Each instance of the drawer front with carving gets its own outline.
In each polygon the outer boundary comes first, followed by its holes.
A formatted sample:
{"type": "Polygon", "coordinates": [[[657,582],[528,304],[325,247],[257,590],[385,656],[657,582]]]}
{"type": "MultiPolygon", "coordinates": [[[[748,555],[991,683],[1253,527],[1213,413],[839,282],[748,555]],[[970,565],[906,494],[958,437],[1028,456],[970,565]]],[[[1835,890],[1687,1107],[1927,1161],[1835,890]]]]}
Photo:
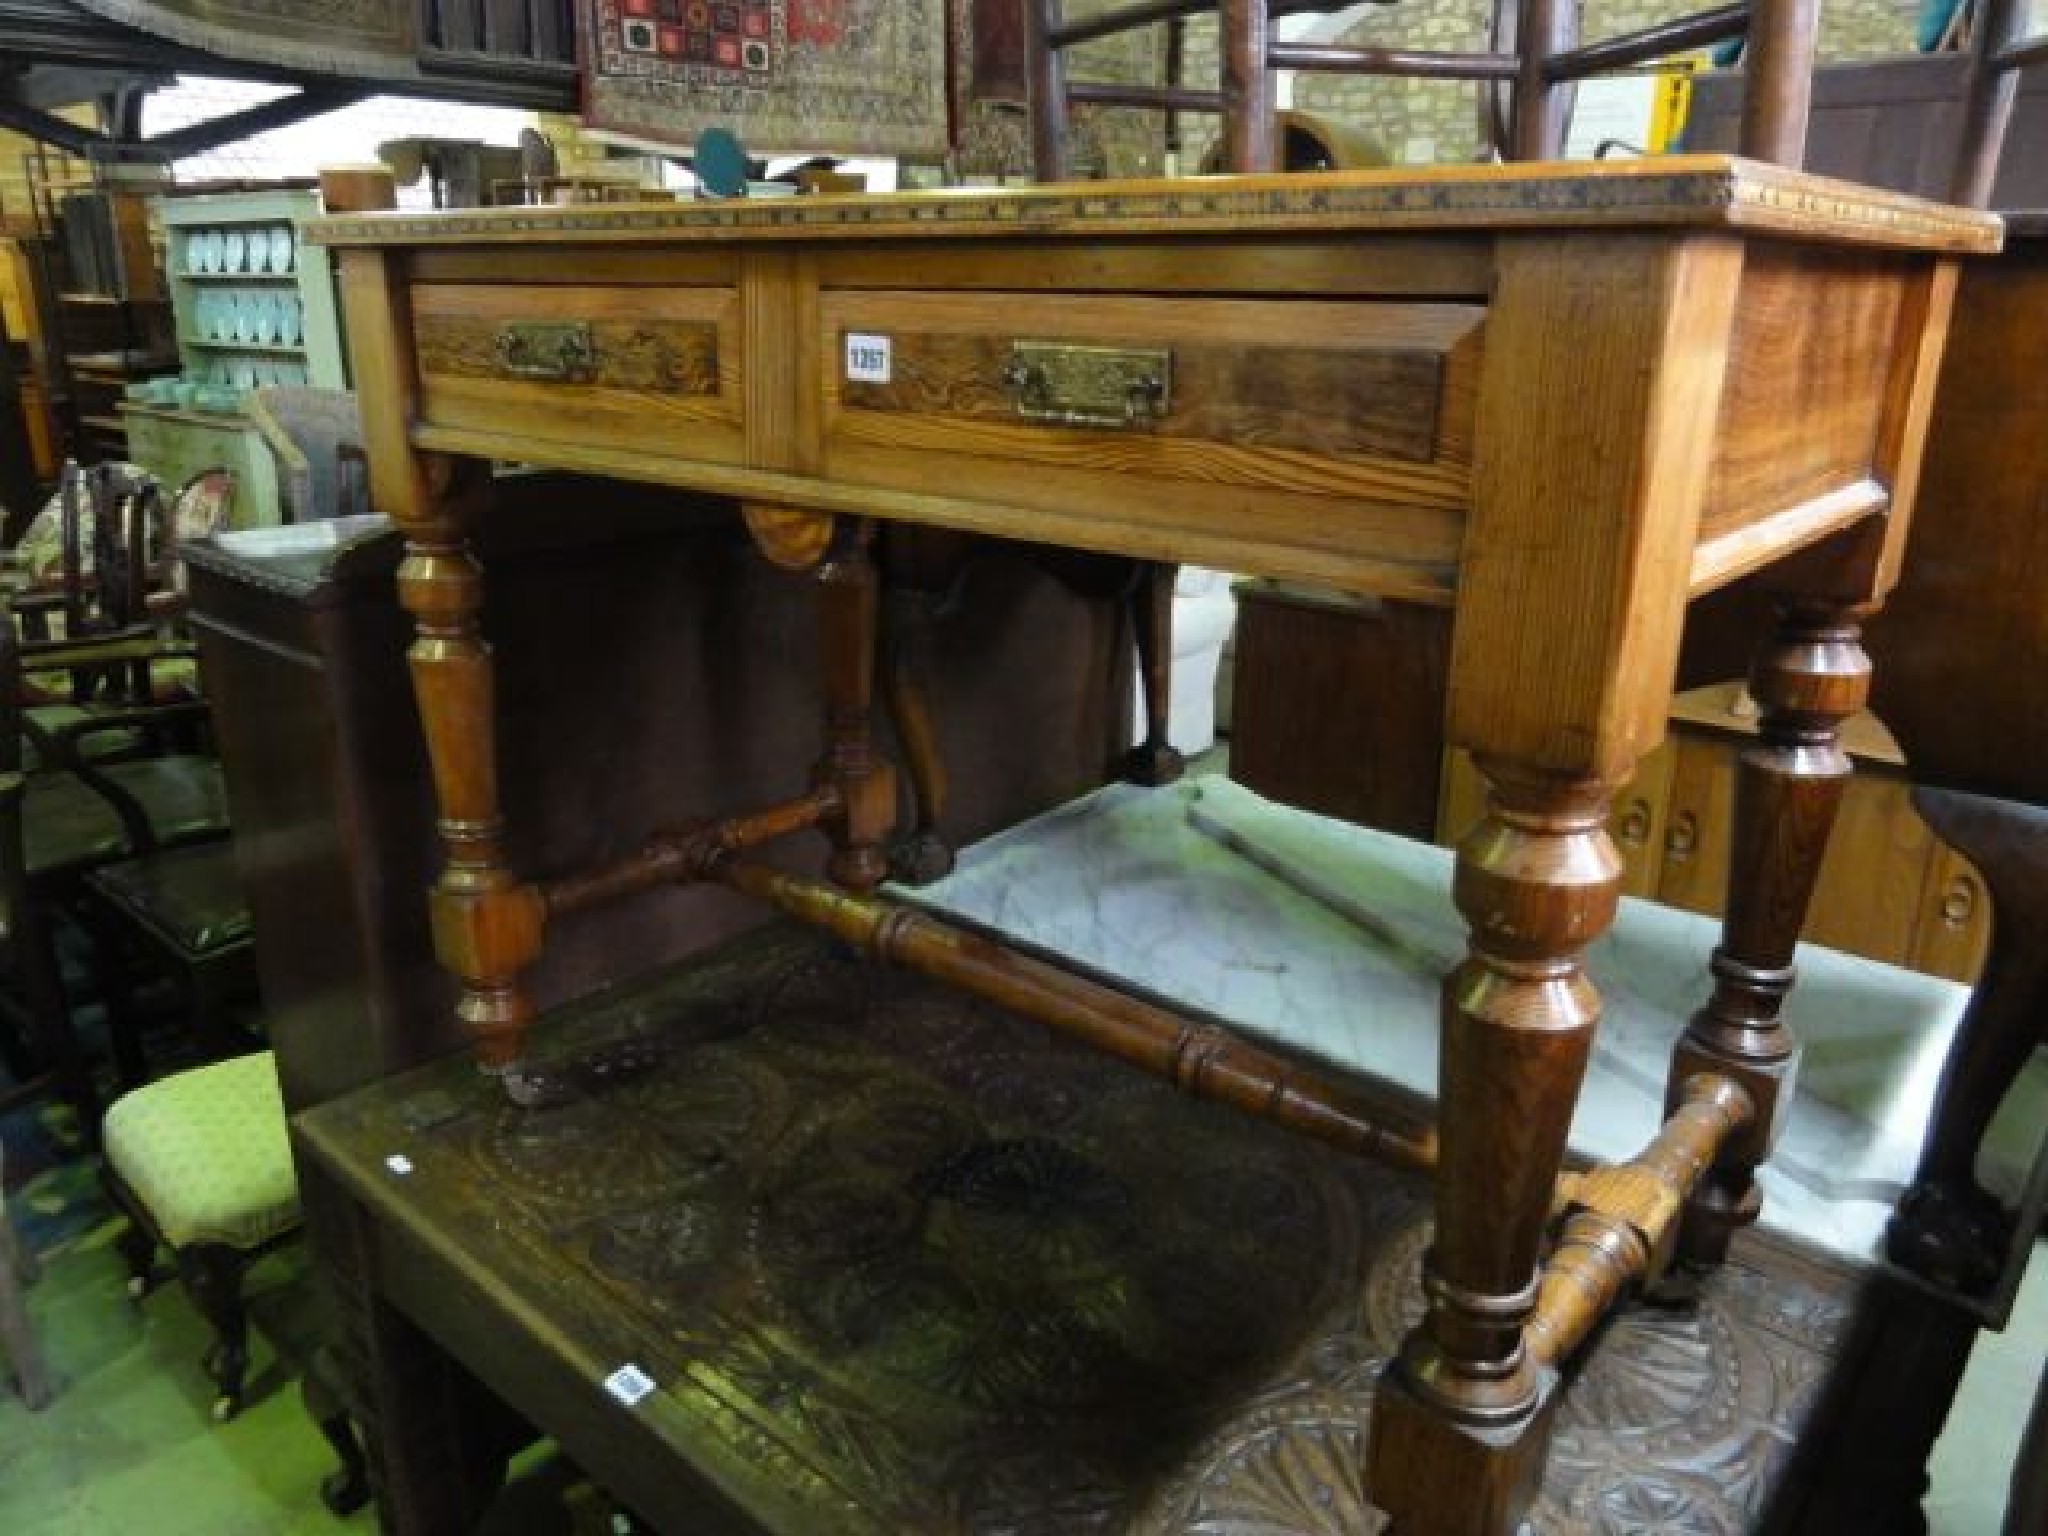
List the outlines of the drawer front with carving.
{"type": "Polygon", "coordinates": [[[1089,543],[1075,509],[1113,503],[1123,524],[1155,525],[1186,548],[1186,536],[1258,530],[1305,558],[1370,559],[1375,525],[1403,548],[1420,596],[1446,590],[1469,497],[1470,444],[1483,308],[1462,304],[827,290],[820,303],[826,472],[835,480],[1019,505],[1062,520],[1046,536],[1089,543]]]}
{"type": "Polygon", "coordinates": [[[728,286],[634,287],[516,286],[422,283],[412,289],[422,420],[433,426],[517,434],[537,439],[659,451],[714,462],[740,462],[742,360],[737,289],[728,286]]]}

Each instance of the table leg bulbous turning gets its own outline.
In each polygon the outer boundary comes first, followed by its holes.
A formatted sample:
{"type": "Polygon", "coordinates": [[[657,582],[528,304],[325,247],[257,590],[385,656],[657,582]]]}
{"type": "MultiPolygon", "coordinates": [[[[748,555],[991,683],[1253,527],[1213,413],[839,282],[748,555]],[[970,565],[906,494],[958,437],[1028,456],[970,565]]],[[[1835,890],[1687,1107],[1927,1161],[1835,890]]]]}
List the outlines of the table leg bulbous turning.
{"type": "Polygon", "coordinates": [[[884,657],[880,680],[889,718],[900,745],[910,790],[911,826],[889,852],[892,877],[914,885],[928,884],[952,872],[955,853],[937,828],[948,806],[949,779],[930,702],[929,666],[937,641],[936,629],[940,595],[900,584],[890,584],[884,594],[884,657]]]}
{"type": "Polygon", "coordinates": [[[1751,688],[1760,706],[1759,740],[1739,759],[1728,899],[1722,941],[1711,959],[1714,993],[1691,1022],[1674,1055],[1668,1095],[1674,1109],[1691,1079],[1705,1073],[1731,1079],[1749,1095],[1757,1113],[1725,1146],[1688,1204],[1679,1248],[1689,1263],[1719,1263],[1737,1229],[1755,1219],[1760,1203],[1754,1171],[1767,1155],[1789,1101],[1798,1063],[1798,1043],[1780,1015],[1794,978],[1794,951],[1852,764],[1838,742],[1842,725],[1866,700],[1871,670],[1853,608],[1832,603],[1793,602],[1786,606],[1752,668],[1751,688]]]}
{"type": "Polygon", "coordinates": [[[1501,1536],[1516,1529],[1538,1486],[1548,1434],[1553,1378],[1530,1357],[1522,1332],[1536,1301],[1539,1257],[1570,1122],[1599,1015],[1599,997],[1583,971],[1583,949],[1607,929],[1616,911],[1623,867],[1604,827],[1613,785],[1605,780],[1556,778],[1481,759],[1490,787],[1489,814],[1459,848],[1453,896],[1470,926],[1470,955],[1444,983],[1435,1244],[1425,1268],[1428,1315],[1384,1377],[1376,1403],[1370,1463],[1371,1497],[1401,1532],[1422,1536],[1501,1536]]]}
{"type": "Polygon", "coordinates": [[[462,983],[457,1012],[485,1068],[503,1071],[517,1066],[533,1011],[520,977],[540,951],[544,911],[537,892],[514,875],[505,858],[495,744],[494,659],[479,627],[485,578],[464,534],[467,481],[452,467],[440,473],[447,493],[404,525],[408,546],[398,579],[401,601],[416,623],[409,662],[436,789],[444,868],[429,898],[436,953],[462,983]]]}

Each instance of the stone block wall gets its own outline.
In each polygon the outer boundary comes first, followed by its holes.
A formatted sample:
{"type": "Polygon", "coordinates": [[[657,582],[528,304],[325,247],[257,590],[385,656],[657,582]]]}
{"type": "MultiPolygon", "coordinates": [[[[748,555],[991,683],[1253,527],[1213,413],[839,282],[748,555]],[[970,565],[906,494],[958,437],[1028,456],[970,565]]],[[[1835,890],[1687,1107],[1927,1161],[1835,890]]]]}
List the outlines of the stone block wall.
{"type": "MultiPolygon", "coordinates": [[[[1484,147],[1479,112],[1481,86],[1457,83],[1304,75],[1296,80],[1293,100],[1301,109],[1360,125],[1380,141],[1398,163],[1470,160],[1484,147]]],[[[1486,48],[1492,10],[1490,0],[1403,0],[1400,4],[1375,8],[1343,33],[1344,43],[1461,51],[1486,48]]],[[[1919,0],[1824,0],[1819,51],[1823,60],[1844,61],[1909,51],[1913,48],[1919,0]]],[[[1705,8],[1702,0],[1588,0],[1582,10],[1582,34],[1589,41],[1638,29],[1705,8]]]]}
{"type": "MultiPolygon", "coordinates": [[[[1293,104],[1302,110],[1361,127],[1394,158],[1405,163],[1469,160],[1481,152],[1480,86],[1462,83],[1303,75],[1293,82],[1293,104]]],[[[1366,6],[1337,36],[1343,43],[1460,51],[1486,48],[1492,0],[1399,0],[1398,4],[1366,6]]],[[[1819,51],[1824,61],[1854,60],[1912,50],[1920,0],[1824,0],[1819,51]]],[[[1156,116],[1123,112],[1081,113],[1076,121],[1081,166],[1121,175],[1157,174],[1164,163],[1156,116]]],[[[961,168],[969,174],[1020,174],[1028,168],[1028,136],[1021,111],[972,105],[965,113],[961,168]]],[[[1587,40],[1616,35],[1704,8],[1710,0],[1585,0],[1581,24],[1587,40]]],[[[1163,51],[1119,40],[1078,51],[1071,68],[1074,78],[1156,79],[1163,51]]],[[[1204,85],[1216,78],[1219,49],[1214,18],[1192,18],[1186,33],[1184,79],[1204,85]]],[[[1180,169],[1195,171],[1217,135],[1214,120],[1202,114],[1184,115],[1180,169]]],[[[1102,9],[1109,0],[1067,0],[1071,15],[1102,9]]],[[[2037,19],[2048,20],[2048,0],[2036,0],[2037,19]]],[[[1316,19],[1300,18],[1289,24],[1298,31],[1316,19]]]]}

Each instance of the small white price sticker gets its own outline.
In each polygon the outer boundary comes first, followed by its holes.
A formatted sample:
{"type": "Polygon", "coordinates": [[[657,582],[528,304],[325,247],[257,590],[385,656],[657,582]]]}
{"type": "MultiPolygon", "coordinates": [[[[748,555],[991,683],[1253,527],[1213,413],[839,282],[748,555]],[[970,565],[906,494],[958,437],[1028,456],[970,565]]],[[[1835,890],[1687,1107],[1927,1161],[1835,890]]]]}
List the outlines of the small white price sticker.
{"type": "Polygon", "coordinates": [[[623,1406],[633,1407],[656,1390],[656,1382],[636,1364],[627,1363],[616,1370],[604,1380],[605,1390],[623,1406]]]}
{"type": "Polygon", "coordinates": [[[889,383],[892,376],[892,353],[891,340],[888,336],[848,332],[845,337],[845,378],[853,382],[889,383]]]}

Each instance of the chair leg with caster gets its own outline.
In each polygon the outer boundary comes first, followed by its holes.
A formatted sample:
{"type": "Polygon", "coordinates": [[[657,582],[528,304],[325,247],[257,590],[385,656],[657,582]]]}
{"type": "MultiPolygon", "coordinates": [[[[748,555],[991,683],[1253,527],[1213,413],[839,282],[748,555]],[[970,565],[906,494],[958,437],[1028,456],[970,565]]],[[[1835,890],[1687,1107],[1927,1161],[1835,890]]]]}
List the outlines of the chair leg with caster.
{"type": "Polygon", "coordinates": [[[301,1220],[283,1103],[272,1057],[264,1052],[215,1063],[159,1080],[120,1098],[105,1117],[105,1185],[116,1205],[129,1215],[135,1231],[121,1246],[146,1287],[152,1246],[172,1252],[182,1288],[216,1337],[203,1362],[218,1390],[211,1413],[218,1423],[234,1417],[243,1404],[248,1357],[243,1281],[250,1264],[296,1238],[301,1220]]]}
{"type": "Polygon", "coordinates": [[[158,1277],[155,1266],[158,1244],[150,1233],[131,1219],[115,1238],[116,1247],[128,1271],[126,1290],[130,1300],[139,1301],[153,1289],[158,1277]]]}
{"type": "Polygon", "coordinates": [[[231,1420],[242,1408],[247,1362],[247,1320],[242,1295],[242,1282],[245,1259],[241,1251],[219,1244],[194,1244],[177,1252],[180,1277],[196,1308],[215,1331],[215,1341],[202,1362],[219,1390],[211,1411],[216,1423],[231,1420]]]}

